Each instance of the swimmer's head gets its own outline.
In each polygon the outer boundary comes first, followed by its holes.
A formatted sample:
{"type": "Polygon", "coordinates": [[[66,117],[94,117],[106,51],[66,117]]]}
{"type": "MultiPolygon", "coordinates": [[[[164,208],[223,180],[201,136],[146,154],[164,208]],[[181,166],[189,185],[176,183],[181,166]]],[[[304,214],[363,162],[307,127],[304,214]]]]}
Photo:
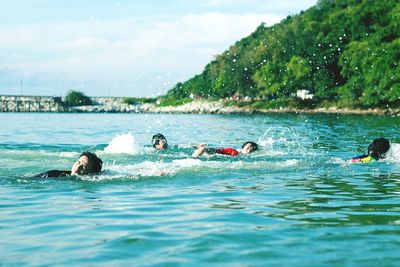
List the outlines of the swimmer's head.
{"type": "Polygon", "coordinates": [[[369,145],[368,150],[368,155],[369,155],[378,160],[379,159],[385,158],[386,154],[388,151],[390,147],[390,143],[387,139],[383,138],[378,138],[380,139],[376,139],[369,145]]]}
{"type": "Polygon", "coordinates": [[[83,152],[80,156],[80,158],[76,161],[72,167],[71,171],[71,175],[83,175],[100,172],[102,167],[103,162],[100,158],[99,159],[95,153],[87,152],[83,152]]]}
{"type": "Polygon", "coordinates": [[[242,150],[240,151],[244,154],[249,154],[257,150],[258,150],[258,145],[254,142],[249,141],[245,142],[242,146],[242,150]]]}
{"type": "Polygon", "coordinates": [[[167,140],[166,140],[165,136],[159,133],[152,137],[152,146],[157,149],[159,150],[166,149],[168,146],[167,140]]]}

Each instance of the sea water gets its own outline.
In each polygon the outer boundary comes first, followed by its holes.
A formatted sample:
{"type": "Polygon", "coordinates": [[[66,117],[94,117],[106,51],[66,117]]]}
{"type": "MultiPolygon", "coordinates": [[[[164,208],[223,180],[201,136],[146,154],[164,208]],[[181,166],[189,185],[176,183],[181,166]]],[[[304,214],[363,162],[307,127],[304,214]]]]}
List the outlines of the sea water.
{"type": "Polygon", "coordinates": [[[278,114],[258,115],[179,115],[157,114],[15,114],[1,113],[0,118],[0,266],[277,266],[400,266],[400,260],[400,141],[399,130],[400,118],[379,116],[278,114]],[[93,151],[104,160],[103,170],[100,174],[49,179],[33,178],[35,174],[53,169],[69,170],[82,151],[93,151]],[[193,147],[200,143],[213,147],[233,147],[239,149],[244,141],[256,141],[261,149],[253,154],[234,157],[219,155],[207,155],[192,159],[193,147]],[[367,164],[351,164],[349,158],[365,153],[369,143],[377,137],[386,137],[392,141],[392,148],[387,159],[367,164]],[[164,151],[155,151],[151,146],[151,136],[157,133],[165,134],[170,148],[164,151]]]}

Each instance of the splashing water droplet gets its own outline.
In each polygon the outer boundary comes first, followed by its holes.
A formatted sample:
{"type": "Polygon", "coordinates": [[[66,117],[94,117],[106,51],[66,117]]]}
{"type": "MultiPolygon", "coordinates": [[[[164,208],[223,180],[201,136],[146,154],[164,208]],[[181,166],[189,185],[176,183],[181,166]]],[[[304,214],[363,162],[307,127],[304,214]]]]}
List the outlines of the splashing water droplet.
{"type": "Polygon", "coordinates": [[[259,139],[258,143],[270,154],[287,154],[292,153],[296,154],[305,153],[305,148],[301,144],[299,139],[299,135],[296,131],[286,127],[272,127],[267,129],[264,133],[259,139]]]}
{"type": "Polygon", "coordinates": [[[120,153],[133,154],[137,154],[139,149],[138,148],[135,140],[132,134],[128,133],[129,134],[122,134],[118,135],[112,139],[108,146],[103,149],[107,153],[120,153]]]}

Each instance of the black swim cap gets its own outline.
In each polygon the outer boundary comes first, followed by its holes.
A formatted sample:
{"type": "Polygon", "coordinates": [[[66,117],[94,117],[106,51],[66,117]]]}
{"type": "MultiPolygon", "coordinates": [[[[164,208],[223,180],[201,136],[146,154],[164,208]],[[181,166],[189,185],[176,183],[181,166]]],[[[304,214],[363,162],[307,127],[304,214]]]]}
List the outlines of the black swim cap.
{"type": "Polygon", "coordinates": [[[80,157],[85,156],[92,162],[92,169],[88,172],[91,173],[97,173],[101,171],[103,162],[100,158],[98,158],[96,154],[91,152],[86,151],[81,154],[80,157]]]}
{"type": "Polygon", "coordinates": [[[383,138],[378,138],[380,139],[376,139],[369,145],[368,150],[368,154],[378,160],[379,159],[385,158],[386,154],[390,147],[390,143],[387,139],[383,138]]]}
{"type": "Polygon", "coordinates": [[[158,133],[152,137],[152,146],[154,147],[159,144],[162,139],[164,142],[163,150],[164,148],[165,150],[168,146],[167,140],[166,140],[165,136],[159,133],[158,133]]]}
{"type": "Polygon", "coordinates": [[[245,142],[242,146],[242,148],[248,144],[252,145],[251,146],[250,153],[255,151],[258,150],[258,146],[255,142],[249,141],[245,142]]]}

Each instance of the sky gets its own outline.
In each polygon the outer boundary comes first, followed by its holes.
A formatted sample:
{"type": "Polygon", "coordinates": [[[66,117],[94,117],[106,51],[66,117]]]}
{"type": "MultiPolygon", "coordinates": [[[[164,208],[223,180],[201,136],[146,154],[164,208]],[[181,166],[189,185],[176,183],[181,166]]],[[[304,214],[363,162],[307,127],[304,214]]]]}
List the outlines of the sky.
{"type": "Polygon", "coordinates": [[[268,26],[278,23],[287,16],[296,14],[316,4],[317,0],[142,0],[15,0],[11,1],[1,0],[0,5],[0,95],[32,95],[63,96],[71,89],[81,91],[90,96],[153,97],[164,94],[178,82],[183,82],[202,72],[207,63],[226,50],[237,41],[249,35],[263,22],[268,26]]]}

